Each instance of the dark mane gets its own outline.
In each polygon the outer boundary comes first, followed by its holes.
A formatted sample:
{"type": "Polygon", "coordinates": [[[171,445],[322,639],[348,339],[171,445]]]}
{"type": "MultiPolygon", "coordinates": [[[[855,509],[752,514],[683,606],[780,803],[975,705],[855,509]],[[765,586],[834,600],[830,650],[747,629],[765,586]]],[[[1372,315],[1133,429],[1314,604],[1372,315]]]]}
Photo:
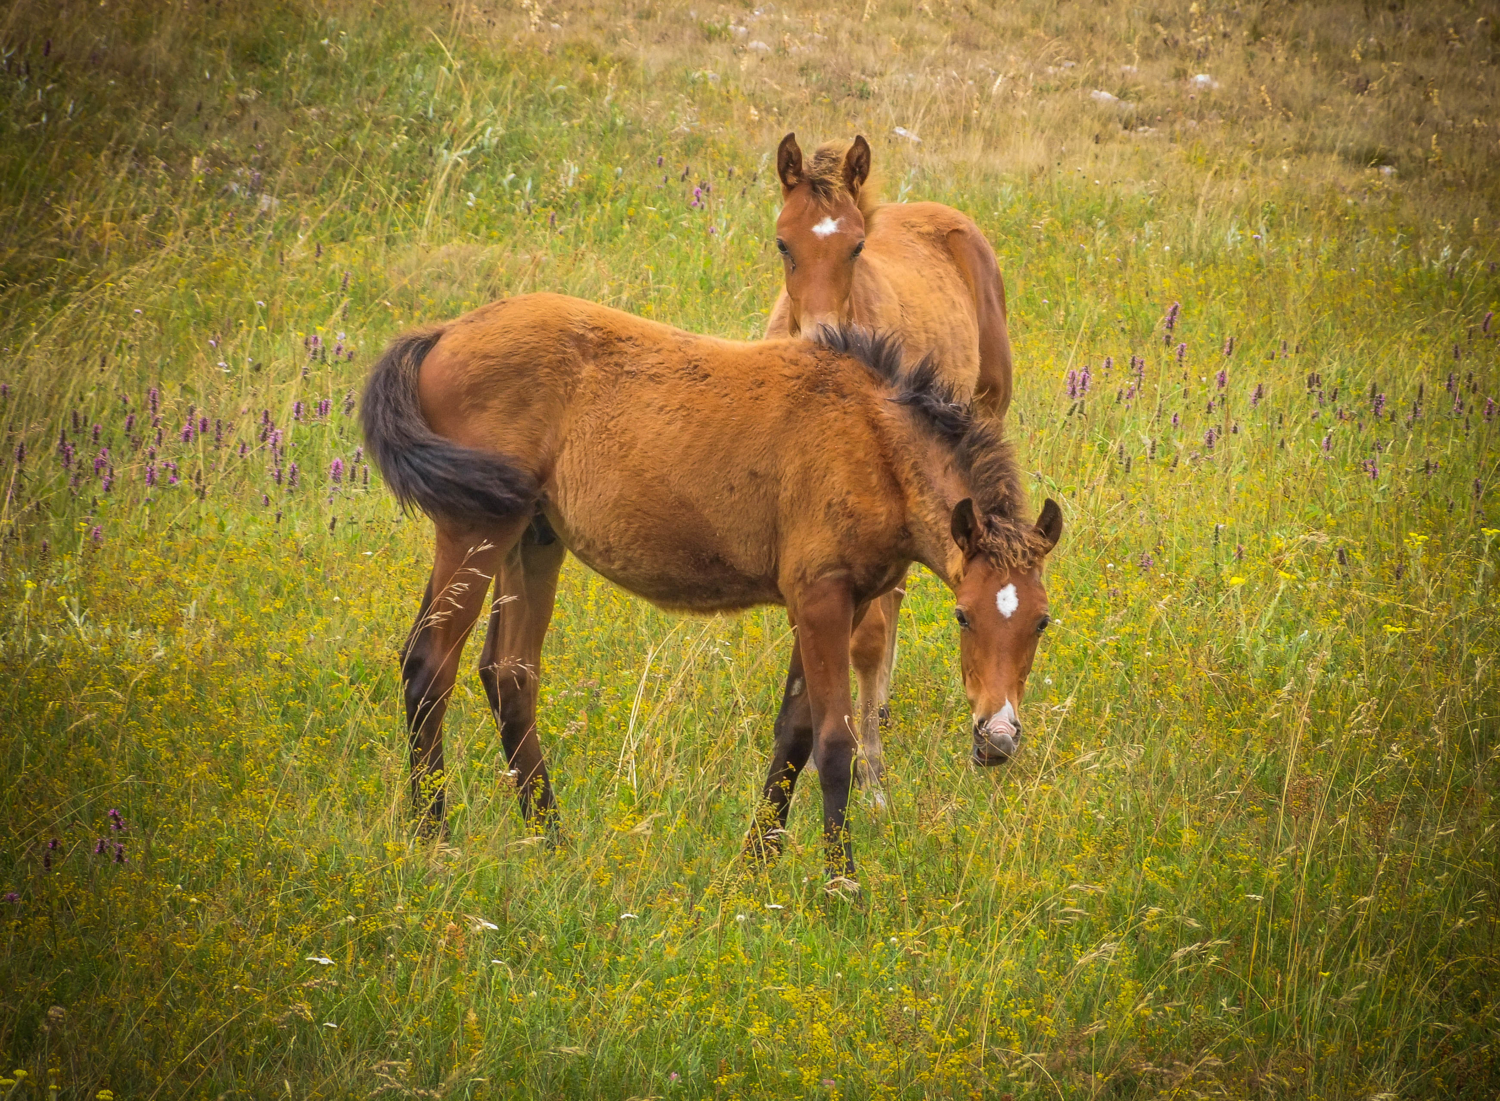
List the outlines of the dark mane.
{"type": "Polygon", "coordinates": [[[918,423],[948,447],[969,484],[977,512],[983,517],[985,529],[984,552],[998,568],[1029,569],[1041,560],[1047,549],[1035,532],[1033,522],[1024,518],[1025,496],[1013,448],[1003,437],[998,423],[978,414],[940,375],[934,356],[929,355],[910,368],[904,367],[901,343],[893,334],[875,332],[852,324],[836,328],[822,327],[814,339],[827,348],[854,357],[895,392],[890,400],[912,410],[918,423]]]}

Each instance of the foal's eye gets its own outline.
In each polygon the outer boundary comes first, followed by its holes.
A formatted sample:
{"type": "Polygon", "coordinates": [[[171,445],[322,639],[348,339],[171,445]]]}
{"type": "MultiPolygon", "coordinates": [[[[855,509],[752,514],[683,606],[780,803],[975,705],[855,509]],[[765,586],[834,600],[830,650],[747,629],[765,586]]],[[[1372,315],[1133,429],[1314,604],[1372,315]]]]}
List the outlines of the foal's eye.
{"type": "Polygon", "coordinates": [[[1046,630],[1050,623],[1050,617],[1045,615],[1044,615],[1038,624],[1037,629],[1038,634],[1040,634],[1046,630]]]}
{"type": "Polygon", "coordinates": [[[861,240],[855,247],[852,255],[857,258],[862,252],[865,246],[865,241],[861,240]]]}
{"type": "Polygon", "coordinates": [[[961,607],[955,610],[955,617],[957,622],[961,629],[966,630],[970,629],[971,624],[965,612],[961,607]]]}
{"type": "Polygon", "coordinates": [[[777,238],[776,241],[776,246],[779,252],[784,256],[789,255],[788,247],[783,239],[777,238]]]}

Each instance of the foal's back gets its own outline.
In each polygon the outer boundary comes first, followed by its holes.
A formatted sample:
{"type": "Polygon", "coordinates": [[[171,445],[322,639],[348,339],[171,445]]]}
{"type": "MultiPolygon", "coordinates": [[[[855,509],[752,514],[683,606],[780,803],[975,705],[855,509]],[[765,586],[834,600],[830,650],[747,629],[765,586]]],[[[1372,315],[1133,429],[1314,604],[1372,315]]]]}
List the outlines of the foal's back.
{"type": "MultiPolygon", "coordinates": [[[[902,534],[900,499],[886,425],[891,416],[883,389],[867,368],[851,358],[801,340],[735,342],[700,336],[559,294],[534,294],[493,303],[448,324],[422,364],[418,390],[422,411],[435,433],[467,446],[522,459],[543,490],[543,510],[571,551],[599,573],[663,606],[696,611],[726,610],[782,600],[789,569],[831,569],[854,557],[884,563],[902,534]]],[[[872,575],[865,584],[881,588],[887,578],[872,575]]]]}

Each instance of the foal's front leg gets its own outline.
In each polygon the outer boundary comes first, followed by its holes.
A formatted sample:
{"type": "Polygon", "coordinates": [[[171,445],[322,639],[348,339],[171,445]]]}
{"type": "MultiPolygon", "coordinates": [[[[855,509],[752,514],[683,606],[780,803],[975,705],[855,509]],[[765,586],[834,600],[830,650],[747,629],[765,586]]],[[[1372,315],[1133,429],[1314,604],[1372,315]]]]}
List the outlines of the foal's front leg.
{"type": "Polygon", "coordinates": [[[818,582],[798,594],[795,610],[799,649],[805,674],[815,740],[813,754],[823,794],[826,867],[831,878],[852,878],[854,871],[851,842],[848,831],[847,811],[858,744],[852,721],[853,709],[850,688],[850,641],[856,604],[846,582],[837,579],[818,582]]]}
{"type": "Polygon", "coordinates": [[[757,813],[746,842],[746,853],[750,858],[764,861],[780,853],[790,802],[796,781],[811,754],[814,742],[814,733],[799,642],[794,641],[781,707],[775,722],[773,756],[757,813]]]}

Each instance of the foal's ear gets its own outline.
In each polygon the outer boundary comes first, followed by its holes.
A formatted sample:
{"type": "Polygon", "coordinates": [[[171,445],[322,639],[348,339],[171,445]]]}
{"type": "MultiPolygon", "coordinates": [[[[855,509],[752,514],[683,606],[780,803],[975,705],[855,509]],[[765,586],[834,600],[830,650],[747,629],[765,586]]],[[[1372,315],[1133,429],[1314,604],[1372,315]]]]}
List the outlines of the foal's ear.
{"type": "Polygon", "coordinates": [[[843,171],[843,180],[846,190],[853,196],[857,196],[860,188],[869,176],[871,164],[871,151],[866,139],[861,135],[857,135],[845,156],[843,171]]]}
{"type": "Polygon", "coordinates": [[[789,133],[782,139],[777,152],[777,172],[784,189],[789,192],[803,180],[803,169],[802,152],[796,142],[794,133],[789,133]]]}
{"type": "Polygon", "coordinates": [[[963,552],[966,559],[973,557],[979,551],[979,524],[972,499],[966,497],[955,506],[951,519],[951,535],[955,542],[963,552]]]}
{"type": "Polygon", "coordinates": [[[1055,547],[1061,536],[1063,524],[1063,518],[1060,508],[1053,499],[1047,498],[1035,526],[1035,530],[1039,537],[1045,542],[1047,551],[1055,547]]]}

